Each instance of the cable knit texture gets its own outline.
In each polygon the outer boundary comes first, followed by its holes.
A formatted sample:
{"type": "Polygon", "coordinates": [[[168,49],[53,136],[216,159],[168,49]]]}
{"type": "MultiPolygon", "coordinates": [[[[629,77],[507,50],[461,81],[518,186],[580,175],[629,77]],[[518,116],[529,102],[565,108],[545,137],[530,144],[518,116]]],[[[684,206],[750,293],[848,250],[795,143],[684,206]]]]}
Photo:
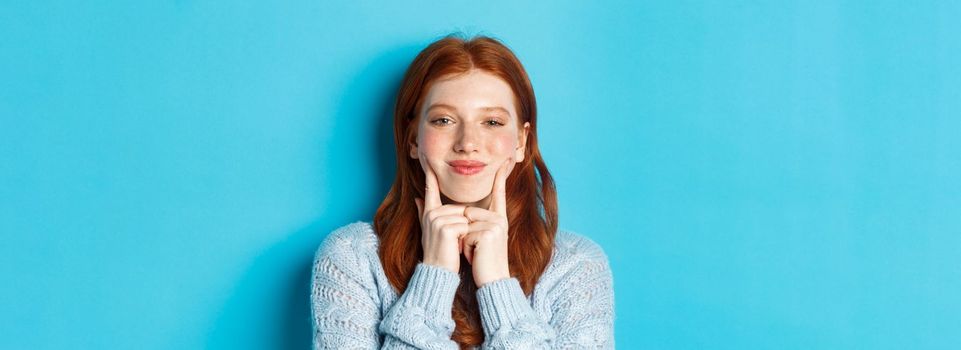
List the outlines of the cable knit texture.
{"type": "MultiPolygon", "coordinates": [[[[417,265],[405,292],[399,296],[387,279],[378,256],[378,238],[369,222],[356,222],[337,229],[327,237],[316,252],[312,273],[311,296],[313,349],[459,349],[458,344],[450,339],[455,327],[452,315],[453,300],[460,281],[459,275],[442,268],[421,263],[417,265]]],[[[614,301],[612,275],[606,255],[596,243],[576,233],[560,230],[556,238],[554,255],[531,295],[525,296],[517,278],[507,278],[488,283],[477,290],[477,297],[485,338],[482,349],[550,349],[613,348],[614,301]]]]}

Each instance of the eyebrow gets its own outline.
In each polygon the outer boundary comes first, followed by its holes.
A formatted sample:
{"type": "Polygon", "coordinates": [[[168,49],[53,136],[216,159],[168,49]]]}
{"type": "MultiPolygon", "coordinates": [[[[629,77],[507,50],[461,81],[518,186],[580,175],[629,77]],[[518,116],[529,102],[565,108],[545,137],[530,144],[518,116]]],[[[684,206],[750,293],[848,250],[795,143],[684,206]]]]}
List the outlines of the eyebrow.
{"type": "MultiPolygon", "coordinates": [[[[485,112],[496,111],[501,111],[511,117],[511,114],[508,110],[502,107],[496,106],[489,107],[485,107],[477,108],[485,112]]],[[[456,111],[458,109],[448,104],[439,103],[435,103],[430,106],[425,112],[426,113],[436,108],[444,108],[456,111]]]]}

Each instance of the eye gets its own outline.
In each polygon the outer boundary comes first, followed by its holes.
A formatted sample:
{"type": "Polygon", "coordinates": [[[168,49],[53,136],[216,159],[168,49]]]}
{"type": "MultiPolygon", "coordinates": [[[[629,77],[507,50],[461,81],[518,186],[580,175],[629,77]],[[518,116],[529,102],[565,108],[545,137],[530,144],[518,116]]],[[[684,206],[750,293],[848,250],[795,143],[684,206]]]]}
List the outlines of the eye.
{"type": "Polygon", "coordinates": [[[431,124],[438,125],[448,125],[454,122],[450,119],[446,117],[441,117],[431,121],[431,124]]]}
{"type": "Polygon", "coordinates": [[[503,126],[504,124],[495,119],[490,119],[486,121],[485,120],[485,124],[489,126],[503,126]]]}

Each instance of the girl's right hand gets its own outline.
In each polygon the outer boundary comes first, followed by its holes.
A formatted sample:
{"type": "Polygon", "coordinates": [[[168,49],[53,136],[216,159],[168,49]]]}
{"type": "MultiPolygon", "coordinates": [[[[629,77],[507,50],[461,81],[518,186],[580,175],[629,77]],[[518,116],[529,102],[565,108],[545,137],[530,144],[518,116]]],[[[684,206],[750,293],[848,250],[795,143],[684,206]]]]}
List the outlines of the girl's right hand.
{"type": "Polygon", "coordinates": [[[439,186],[435,174],[423,154],[418,157],[425,174],[425,200],[416,197],[415,201],[417,205],[422,231],[423,263],[444,268],[455,273],[459,273],[461,250],[460,239],[468,233],[469,221],[464,214],[466,207],[462,205],[442,205],[439,190],[439,186]]]}

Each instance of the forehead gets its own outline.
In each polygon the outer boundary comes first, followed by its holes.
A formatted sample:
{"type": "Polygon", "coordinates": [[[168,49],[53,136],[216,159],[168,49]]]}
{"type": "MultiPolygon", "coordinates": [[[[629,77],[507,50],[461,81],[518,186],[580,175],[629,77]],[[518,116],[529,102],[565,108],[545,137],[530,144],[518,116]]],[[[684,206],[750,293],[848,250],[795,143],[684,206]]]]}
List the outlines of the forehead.
{"type": "Polygon", "coordinates": [[[422,112],[426,112],[432,105],[441,104],[448,105],[463,113],[479,111],[492,107],[500,107],[506,109],[512,116],[516,116],[516,110],[514,104],[514,94],[507,82],[492,74],[479,70],[472,70],[468,73],[440,79],[434,82],[425,97],[422,112]]]}

